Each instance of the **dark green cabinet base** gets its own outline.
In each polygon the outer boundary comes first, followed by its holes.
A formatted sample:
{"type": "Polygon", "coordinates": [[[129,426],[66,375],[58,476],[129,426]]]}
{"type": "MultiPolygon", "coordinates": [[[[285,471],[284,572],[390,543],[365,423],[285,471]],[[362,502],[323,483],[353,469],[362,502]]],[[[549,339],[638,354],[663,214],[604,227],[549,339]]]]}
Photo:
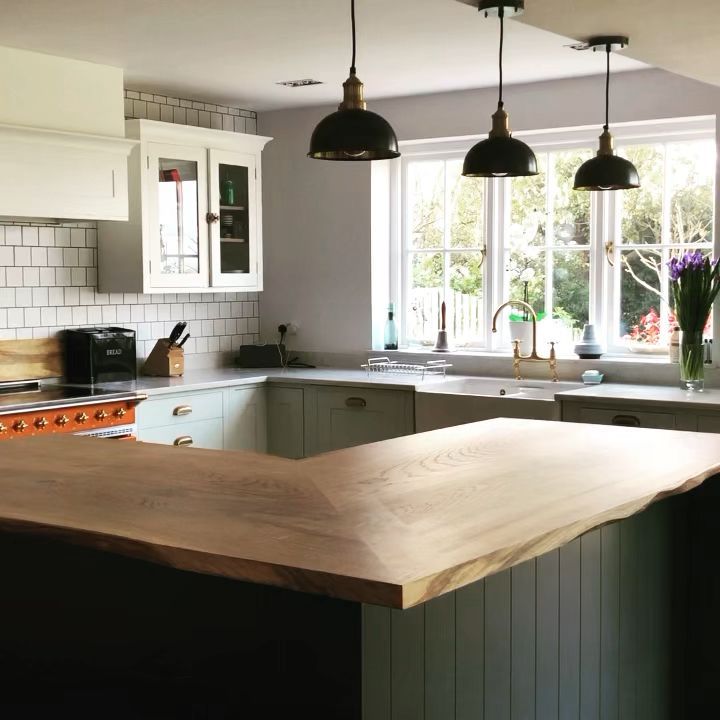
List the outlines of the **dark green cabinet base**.
{"type": "Polygon", "coordinates": [[[0,534],[2,585],[0,596],[0,718],[57,717],[152,720],[307,717],[349,720],[691,720],[719,717],[720,569],[717,564],[720,494],[711,483],[690,494],[667,500],[632,518],[595,530],[561,549],[405,612],[368,606],[194,574],[21,535],[0,534]]]}

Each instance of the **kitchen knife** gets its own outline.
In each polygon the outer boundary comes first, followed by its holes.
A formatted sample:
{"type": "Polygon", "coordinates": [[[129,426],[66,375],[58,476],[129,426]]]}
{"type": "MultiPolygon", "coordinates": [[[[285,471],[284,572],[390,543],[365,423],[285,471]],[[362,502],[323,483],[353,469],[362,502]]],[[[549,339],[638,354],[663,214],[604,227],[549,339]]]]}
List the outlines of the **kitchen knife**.
{"type": "Polygon", "coordinates": [[[172,331],[169,338],[169,345],[172,347],[181,336],[187,324],[186,322],[180,322],[175,325],[172,331]]]}
{"type": "Polygon", "coordinates": [[[178,348],[182,348],[186,342],[189,338],[190,337],[190,333],[187,333],[180,343],[178,344],[178,348]]]}

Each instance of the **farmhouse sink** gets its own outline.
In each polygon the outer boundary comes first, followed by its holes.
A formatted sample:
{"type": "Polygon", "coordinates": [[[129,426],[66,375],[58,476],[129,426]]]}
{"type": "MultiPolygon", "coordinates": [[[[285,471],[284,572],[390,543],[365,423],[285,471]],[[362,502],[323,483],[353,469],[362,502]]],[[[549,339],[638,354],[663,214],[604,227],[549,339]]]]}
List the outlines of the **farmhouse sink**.
{"type": "Polygon", "coordinates": [[[559,403],[555,402],[555,394],[584,387],[579,383],[477,377],[451,378],[442,381],[419,386],[416,391],[416,428],[418,432],[499,417],[505,417],[556,420],[560,419],[559,403]]]}

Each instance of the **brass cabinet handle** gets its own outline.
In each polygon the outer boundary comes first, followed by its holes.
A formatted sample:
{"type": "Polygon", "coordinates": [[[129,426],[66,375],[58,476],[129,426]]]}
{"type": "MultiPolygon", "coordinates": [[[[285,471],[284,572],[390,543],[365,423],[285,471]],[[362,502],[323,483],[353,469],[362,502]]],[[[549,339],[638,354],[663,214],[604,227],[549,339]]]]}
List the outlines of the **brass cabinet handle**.
{"type": "Polygon", "coordinates": [[[62,415],[56,418],[55,423],[61,427],[63,427],[68,423],[70,422],[69,418],[64,414],[62,414],[62,415]]]}
{"type": "Polygon", "coordinates": [[[192,413],[192,407],[188,405],[182,405],[174,408],[173,413],[174,416],[183,416],[188,415],[192,413]]]}
{"type": "Polygon", "coordinates": [[[48,420],[44,417],[39,417],[41,418],[36,418],[34,422],[35,427],[40,430],[44,429],[48,424],[48,420]]]}
{"type": "Polygon", "coordinates": [[[641,424],[639,419],[635,416],[629,415],[615,415],[612,420],[612,425],[630,427],[640,427],[641,424]]]}
{"type": "Polygon", "coordinates": [[[26,428],[27,430],[28,425],[23,419],[16,421],[13,426],[14,430],[17,432],[24,432],[26,428]]]}
{"type": "Polygon", "coordinates": [[[219,219],[219,215],[211,212],[206,213],[206,220],[208,224],[216,223],[219,219]]]}
{"type": "Polygon", "coordinates": [[[182,436],[175,439],[173,443],[174,446],[188,446],[193,444],[193,438],[190,436],[182,436]]]}
{"type": "Polygon", "coordinates": [[[105,410],[101,409],[95,413],[95,417],[98,421],[102,421],[106,419],[108,417],[108,413],[105,410]]]}
{"type": "Polygon", "coordinates": [[[348,407],[362,408],[366,407],[367,403],[365,399],[360,397],[347,397],[344,404],[348,407]]]}

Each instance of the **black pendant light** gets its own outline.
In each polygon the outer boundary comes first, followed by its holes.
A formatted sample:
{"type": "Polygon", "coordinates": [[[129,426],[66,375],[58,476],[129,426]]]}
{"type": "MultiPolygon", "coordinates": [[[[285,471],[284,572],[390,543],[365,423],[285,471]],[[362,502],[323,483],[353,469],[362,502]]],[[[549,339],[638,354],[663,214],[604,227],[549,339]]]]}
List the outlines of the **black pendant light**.
{"type": "Polygon", "coordinates": [[[509,125],[508,114],[504,111],[503,94],[503,71],[504,19],[506,14],[510,17],[521,15],[524,9],[524,0],[479,0],[479,10],[484,12],[486,17],[491,15],[499,17],[500,23],[499,67],[499,94],[498,109],[492,117],[492,128],[487,139],[479,142],[470,149],[465,158],[462,175],[470,177],[508,177],[531,176],[538,174],[537,161],[534,153],[528,145],[512,137],[509,125]]]}
{"type": "Polygon", "coordinates": [[[311,138],[308,158],[338,161],[367,161],[398,158],[400,154],[396,135],[389,123],[379,115],[366,109],[366,103],[363,97],[363,83],[357,78],[355,65],[356,53],[355,0],[351,0],[352,46],[352,61],[349,78],[343,83],[344,97],[337,111],[326,117],[316,126],[311,138]]]}
{"type": "Polygon", "coordinates": [[[599,149],[597,155],[583,164],[575,175],[574,190],[593,191],[625,190],[640,188],[640,181],[638,171],[630,161],[615,154],[613,137],[609,131],[609,96],[610,74],[610,54],[614,47],[623,48],[628,45],[628,38],[621,36],[601,36],[590,39],[584,48],[603,49],[606,53],[605,123],[599,141],[599,149]]]}

